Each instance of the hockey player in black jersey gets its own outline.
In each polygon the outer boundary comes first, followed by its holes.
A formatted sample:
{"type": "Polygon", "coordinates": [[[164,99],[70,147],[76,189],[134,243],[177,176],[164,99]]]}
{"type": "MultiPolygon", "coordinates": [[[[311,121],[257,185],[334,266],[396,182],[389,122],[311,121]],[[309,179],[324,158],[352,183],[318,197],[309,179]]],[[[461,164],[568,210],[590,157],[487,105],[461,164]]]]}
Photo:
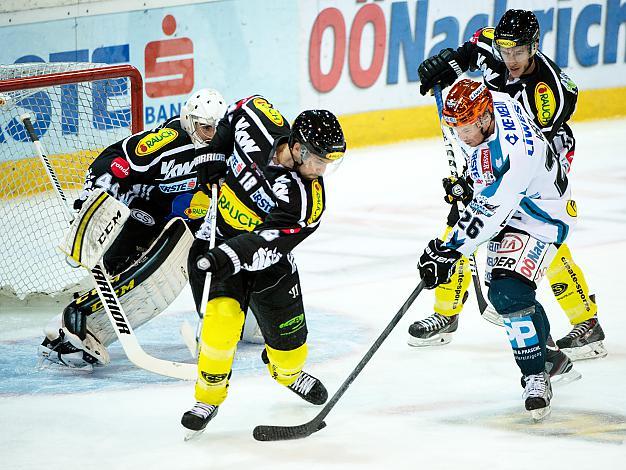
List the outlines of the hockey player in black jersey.
{"type": "MultiPolygon", "coordinates": [[[[425,60],[418,69],[421,81],[420,92],[425,95],[434,85],[449,86],[466,70],[480,70],[485,84],[490,90],[507,93],[521,104],[551,144],[560,161],[562,169],[562,178],[566,180],[574,155],[575,143],[572,131],[567,123],[575,109],[578,91],[576,85],[553,61],[538,50],[540,33],[537,19],[531,11],[519,10],[507,10],[495,28],[489,27],[478,30],[470,40],[456,49],[444,49],[438,54],[425,60]]],[[[604,334],[598,322],[595,296],[591,294],[581,269],[574,261],[567,244],[563,244],[546,272],[554,294],[573,326],[571,333],[556,342],[573,360],[602,357],[607,354],[602,342],[604,334]]],[[[458,324],[458,316],[467,297],[467,290],[471,281],[467,259],[462,259],[450,283],[438,287],[435,292],[434,314],[411,325],[409,331],[409,345],[424,346],[448,343],[458,324]]],[[[444,182],[446,201],[452,204],[448,225],[453,226],[458,218],[456,200],[472,200],[472,189],[464,180],[453,181],[448,178],[444,182]]],[[[572,367],[553,344],[551,352],[555,365],[552,374],[572,367]]]]}
{"type": "MultiPolygon", "coordinates": [[[[201,89],[192,94],[181,109],[181,115],[173,117],[156,128],[140,132],[110,145],[98,155],[88,169],[83,190],[73,207],[78,210],[94,189],[101,187],[130,208],[130,215],[119,235],[104,255],[103,262],[124,307],[131,301],[131,307],[127,308],[129,319],[134,327],[141,325],[167,307],[186,283],[184,270],[189,243],[184,250],[179,246],[186,233],[192,238],[185,224],[194,232],[200,227],[209,205],[208,196],[198,188],[194,158],[196,150],[207,146],[213,137],[218,123],[228,107],[220,93],[211,89],[201,89]],[[159,280],[159,296],[141,291],[149,288],[150,278],[159,280]],[[162,272],[167,262],[182,265],[171,273],[162,272]]],[[[106,346],[116,339],[96,293],[94,289],[78,297],[46,327],[46,337],[39,349],[41,357],[67,366],[80,368],[106,364],[109,360],[106,346]]]]}
{"type": "MultiPolygon", "coordinates": [[[[264,337],[265,347],[262,357],[272,378],[309,402],[320,405],[327,401],[327,391],[320,381],[302,370],[307,356],[307,329],[299,277],[292,250],[318,228],[325,206],[324,173],[341,162],[346,146],[341,126],[333,114],[324,110],[306,110],[296,118],[291,129],[285,118],[263,96],[251,96],[232,105],[218,126],[216,136],[205,152],[227,154],[225,169],[213,160],[198,167],[200,183],[222,179],[218,203],[216,248],[208,250],[208,242],[200,239],[195,241],[190,254],[190,283],[202,286],[206,272],[212,272],[209,300],[203,321],[195,396],[197,404],[181,418],[183,426],[192,431],[202,431],[226,398],[234,355],[240,337],[247,305],[251,307],[264,337]]],[[[199,235],[206,238],[211,228],[205,225],[199,235]]]]}

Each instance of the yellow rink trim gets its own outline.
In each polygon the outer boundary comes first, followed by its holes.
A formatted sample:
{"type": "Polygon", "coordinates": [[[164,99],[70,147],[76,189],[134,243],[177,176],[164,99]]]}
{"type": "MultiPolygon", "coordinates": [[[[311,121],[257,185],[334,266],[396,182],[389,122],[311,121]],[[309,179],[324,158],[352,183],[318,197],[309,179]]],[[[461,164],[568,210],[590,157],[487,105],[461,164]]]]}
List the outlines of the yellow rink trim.
{"type": "MultiPolygon", "coordinates": [[[[398,141],[437,137],[441,135],[436,107],[433,103],[433,105],[341,115],[339,120],[344,130],[346,137],[348,149],[393,143],[398,141]]],[[[580,91],[577,108],[573,118],[575,122],[600,119],[616,118],[626,116],[626,87],[589,90],[580,91]]]]}
{"type": "MultiPolygon", "coordinates": [[[[44,165],[39,157],[25,159],[0,163],[0,199],[10,199],[25,195],[30,195],[54,189],[45,170],[44,165]]],[[[48,157],[63,189],[80,189],[83,184],[86,172],[90,164],[101,151],[101,149],[96,149],[64,154],[52,155],[48,157]]]]}

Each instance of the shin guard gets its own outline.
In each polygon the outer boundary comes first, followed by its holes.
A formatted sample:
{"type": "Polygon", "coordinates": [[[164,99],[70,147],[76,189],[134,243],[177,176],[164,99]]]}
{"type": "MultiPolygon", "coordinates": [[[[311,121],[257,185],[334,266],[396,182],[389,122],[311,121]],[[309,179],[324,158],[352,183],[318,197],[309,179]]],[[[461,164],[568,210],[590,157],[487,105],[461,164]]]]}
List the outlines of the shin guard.
{"type": "Polygon", "coordinates": [[[288,386],[295,382],[301,372],[307,357],[308,349],[306,343],[296,349],[284,351],[274,349],[267,345],[265,346],[269,363],[267,365],[270,375],[278,382],[283,385],[288,386]]]}
{"type": "Polygon", "coordinates": [[[527,283],[515,278],[492,279],[489,291],[489,299],[498,313],[503,316],[507,334],[513,350],[515,360],[523,375],[530,375],[543,373],[545,368],[546,348],[546,343],[549,333],[549,323],[543,307],[535,298],[535,290],[527,283]]]}
{"type": "Polygon", "coordinates": [[[547,276],[554,294],[561,307],[568,317],[572,325],[586,321],[593,317],[597,312],[597,307],[589,293],[589,288],[581,268],[574,262],[570,250],[566,244],[562,244],[559,248],[554,258],[547,271],[547,276]]]}
{"type": "Polygon", "coordinates": [[[198,377],[195,388],[195,396],[198,401],[213,405],[220,405],[226,398],[229,378],[236,349],[244,323],[244,314],[241,310],[240,303],[231,298],[219,297],[209,301],[203,321],[198,363],[198,377]]]}

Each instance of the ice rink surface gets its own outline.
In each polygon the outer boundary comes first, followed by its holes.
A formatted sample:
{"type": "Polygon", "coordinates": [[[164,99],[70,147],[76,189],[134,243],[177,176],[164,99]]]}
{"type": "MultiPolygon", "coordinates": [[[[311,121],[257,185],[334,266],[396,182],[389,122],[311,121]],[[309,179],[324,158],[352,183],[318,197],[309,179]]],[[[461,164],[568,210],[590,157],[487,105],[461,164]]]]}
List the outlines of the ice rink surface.
{"type": "MultiPolygon", "coordinates": [[[[310,421],[319,411],[270,379],[260,359],[260,346],[240,344],[227,400],[200,439],[185,443],[179,422],[182,413],[194,403],[192,384],[156,376],[130,366],[119,346],[111,346],[112,364],[91,374],[36,368],[36,350],[44,323],[59,310],[37,306],[19,310],[3,302],[0,315],[0,467],[4,469],[313,469],[537,469],[614,470],[626,468],[626,319],[621,302],[626,251],[626,120],[576,124],[577,148],[571,178],[581,220],[568,242],[596,297],[609,355],[603,359],[575,363],[583,379],[554,390],[551,418],[534,425],[523,408],[519,375],[505,331],[482,320],[471,295],[451,344],[436,348],[411,348],[406,343],[409,324],[432,313],[433,294],[425,290],[381,348],[328,416],[326,428],[304,440],[261,443],[252,439],[252,429],[259,424],[295,425],[310,421]]],[[[428,240],[442,232],[447,212],[439,180],[448,173],[441,139],[350,151],[338,172],[327,179],[327,210],[320,229],[296,250],[308,318],[310,354],[306,370],[322,379],[332,396],[417,284],[416,261],[428,240]]],[[[137,333],[148,352],[163,358],[189,360],[177,328],[184,319],[194,320],[191,294],[187,289],[168,310],[137,333]]],[[[539,297],[548,312],[555,340],[571,329],[545,282],[539,289],[539,297]]],[[[478,253],[479,266],[484,263],[484,253],[478,253]]]]}

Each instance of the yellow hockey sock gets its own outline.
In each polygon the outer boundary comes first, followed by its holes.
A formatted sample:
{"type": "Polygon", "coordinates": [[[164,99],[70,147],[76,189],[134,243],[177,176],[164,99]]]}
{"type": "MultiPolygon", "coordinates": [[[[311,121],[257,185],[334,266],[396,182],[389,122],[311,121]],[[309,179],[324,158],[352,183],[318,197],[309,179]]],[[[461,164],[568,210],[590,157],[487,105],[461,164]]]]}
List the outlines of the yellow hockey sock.
{"type": "Polygon", "coordinates": [[[594,316],[597,312],[597,307],[594,301],[590,298],[589,289],[581,268],[574,261],[567,245],[563,243],[558,250],[552,262],[548,268],[546,275],[551,285],[552,290],[557,300],[569,319],[571,324],[579,323],[587,320],[594,316]]]}
{"type": "Polygon", "coordinates": [[[198,364],[198,376],[195,387],[195,396],[197,400],[207,404],[220,405],[225,399],[227,395],[228,381],[232,366],[237,344],[240,338],[244,322],[244,315],[237,300],[225,297],[218,297],[208,302],[207,309],[203,321],[198,364]]]}
{"type": "Polygon", "coordinates": [[[453,274],[449,283],[439,285],[435,290],[435,298],[434,311],[445,316],[453,316],[460,313],[467,298],[467,291],[470,285],[472,277],[469,267],[469,260],[463,256],[457,263],[455,273],[453,274]]]}
{"type": "Polygon", "coordinates": [[[265,346],[269,362],[267,366],[270,374],[276,381],[285,386],[288,386],[295,382],[302,370],[307,356],[308,349],[306,343],[296,349],[284,351],[274,349],[267,345],[265,346]]]}

